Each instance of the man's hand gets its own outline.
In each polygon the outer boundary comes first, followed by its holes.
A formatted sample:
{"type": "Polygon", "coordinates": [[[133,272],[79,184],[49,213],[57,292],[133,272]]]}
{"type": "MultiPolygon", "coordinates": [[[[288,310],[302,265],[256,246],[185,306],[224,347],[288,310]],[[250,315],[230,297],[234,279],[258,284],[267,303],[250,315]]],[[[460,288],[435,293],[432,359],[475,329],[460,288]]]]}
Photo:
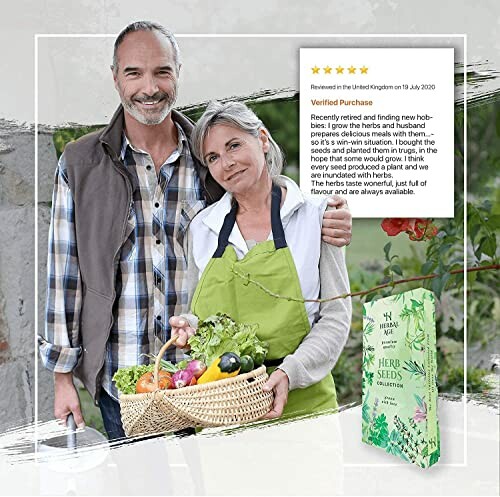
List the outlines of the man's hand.
{"type": "Polygon", "coordinates": [[[73,414],[75,422],[78,428],[85,428],[85,423],[81,411],[79,397],[73,382],[73,377],[72,373],[54,373],[54,391],[55,395],[54,404],[54,416],[66,427],[67,416],[71,413],[73,414]]]}
{"type": "Polygon", "coordinates": [[[322,230],[322,239],[327,243],[339,247],[350,244],[352,233],[352,217],[346,200],[338,195],[334,195],[328,199],[328,207],[335,207],[331,210],[326,210],[323,217],[322,230]]]}
{"type": "Polygon", "coordinates": [[[169,320],[169,324],[171,325],[172,333],[178,335],[178,338],[175,344],[178,348],[188,348],[189,346],[187,342],[191,336],[195,334],[196,330],[190,326],[186,319],[178,316],[172,316],[169,320]]]}
{"type": "Polygon", "coordinates": [[[289,380],[287,374],[283,371],[277,368],[270,376],[268,380],[263,387],[264,391],[274,391],[274,402],[271,410],[267,414],[262,417],[262,419],[271,419],[280,417],[287,402],[288,398],[289,380]]]}

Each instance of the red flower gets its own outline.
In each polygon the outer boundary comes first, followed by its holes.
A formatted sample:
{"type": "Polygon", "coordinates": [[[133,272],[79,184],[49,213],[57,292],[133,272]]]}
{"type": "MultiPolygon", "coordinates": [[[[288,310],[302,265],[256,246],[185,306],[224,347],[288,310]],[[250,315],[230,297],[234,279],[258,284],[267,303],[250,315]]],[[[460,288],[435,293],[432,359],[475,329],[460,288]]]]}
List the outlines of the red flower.
{"type": "Polygon", "coordinates": [[[384,231],[390,236],[395,236],[398,234],[407,230],[409,226],[409,219],[401,218],[387,218],[382,221],[381,226],[384,231]]]}
{"type": "Polygon", "coordinates": [[[406,232],[409,236],[410,240],[419,241],[433,238],[438,232],[438,228],[431,222],[433,220],[416,218],[387,218],[382,221],[381,226],[384,231],[390,236],[395,236],[402,232],[406,232]]]}
{"type": "Polygon", "coordinates": [[[437,233],[438,231],[436,226],[432,224],[432,221],[428,219],[416,219],[412,230],[408,231],[410,240],[421,240],[433,238],[437,233]]]}

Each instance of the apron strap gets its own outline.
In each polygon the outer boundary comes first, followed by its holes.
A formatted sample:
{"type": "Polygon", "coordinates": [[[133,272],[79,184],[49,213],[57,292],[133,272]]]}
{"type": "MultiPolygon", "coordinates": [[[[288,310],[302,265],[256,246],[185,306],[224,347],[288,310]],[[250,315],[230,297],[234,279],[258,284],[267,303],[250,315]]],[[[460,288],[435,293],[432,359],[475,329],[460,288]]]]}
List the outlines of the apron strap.
{"type": "MultiPolygon", "coordinates": [[[[279,186],[273,184],[271,195],[271,224],[274,243],[276,250],[287,247],[285,236],[280,214],[280,210],[282,194],[281,189],[279,186]]],[[[228,240],[236,221],[236,215],[238,207],[238,203],[233,199],[233,205],[229,213],[225,217],[223,224],[218,237],[218,246],[212,257],[213,258],[221,258],[228,244],[228,240]]]]}
{"type": "Polygon", "coordinates": [[[236,221],[236,216],[238,205],[235,200],[229,213],[225,217],[223,224],[218,237],[218,244],[217,248],[212,257],[213,258],[221,258],[228,244],[228,239],[236,221]]]}
{"type": "Polygon", "coordinates": [[[287,247],[285,236],[280,214],[280,210],[282,194],[281,189],[278,185],[273,184],[272,190],[271,209],[271,223],[275,247],[277,250],[283,248],[287,247]]]}

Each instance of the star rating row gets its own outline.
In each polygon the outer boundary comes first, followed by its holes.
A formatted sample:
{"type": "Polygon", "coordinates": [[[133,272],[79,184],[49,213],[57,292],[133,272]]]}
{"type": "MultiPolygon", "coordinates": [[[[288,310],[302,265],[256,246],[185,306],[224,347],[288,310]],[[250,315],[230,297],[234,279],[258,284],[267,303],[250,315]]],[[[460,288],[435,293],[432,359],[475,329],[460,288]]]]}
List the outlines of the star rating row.
{"type": "MultiPolygon", "coordinates": [[[[350,67],[339,66],[335,68],[337,74],[356,74],[356,72],[359,68],[360,74],[368,74],[368,67],[364,66],[357,68],[351,65],[350,67]],[[345,73],[344,70],[348,70],[348,73],[345,73]]],[[[333,67],[327,66],[323,68],[324,74],[332,74],[333,67]]],[[[320,74],[320,67],[315,66],[311,68],[313,74],[320,74]]]]}

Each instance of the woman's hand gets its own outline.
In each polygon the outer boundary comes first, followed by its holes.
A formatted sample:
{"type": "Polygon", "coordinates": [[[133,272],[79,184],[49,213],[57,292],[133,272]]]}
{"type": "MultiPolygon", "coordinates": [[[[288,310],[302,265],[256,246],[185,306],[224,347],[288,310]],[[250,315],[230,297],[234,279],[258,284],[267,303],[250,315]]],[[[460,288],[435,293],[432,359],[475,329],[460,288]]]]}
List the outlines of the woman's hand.
{"type": "Polygon", "coordinates": [[[270,376],[268,380],[263,387],[264,391],[274,391],[274,402],[271,410],[261,419],[271,419],[280,417],[286,404],[288,399],[289,379],[286,373],[280,369],[276,369],[270,376]]]}
{"type": "Polygon", "coordinates": [[[175,344],[178,348],[188,348],[189,346],[187,342],[191,336],[195,334],[196,330],[190,326],[188,321],[184,318],[177,316],[172,316],[169,320],[172,330],[172,335],[174,334],[179,335],[175,344]]]}

